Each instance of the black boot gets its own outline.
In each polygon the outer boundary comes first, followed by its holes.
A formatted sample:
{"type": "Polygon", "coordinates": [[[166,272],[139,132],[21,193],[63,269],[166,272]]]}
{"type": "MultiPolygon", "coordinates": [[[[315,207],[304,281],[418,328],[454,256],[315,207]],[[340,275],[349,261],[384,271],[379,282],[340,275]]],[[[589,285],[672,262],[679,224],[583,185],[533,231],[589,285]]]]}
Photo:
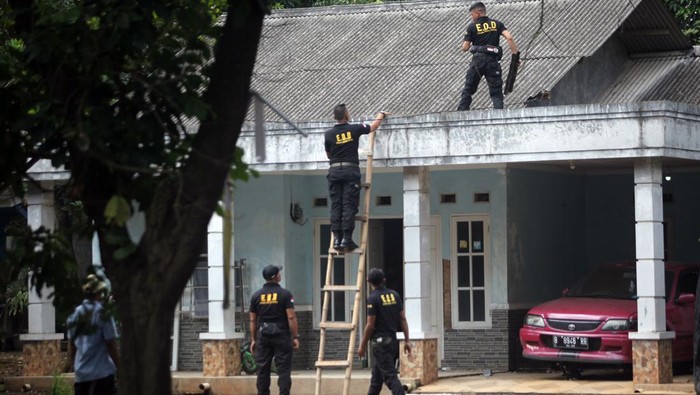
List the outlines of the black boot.
{"type": "Polygon", "coordinates": [[[334,237],[333,248],[336,249],[336,250],[341,248],[341,240],[342,238],[340,232],[334,232],[333,235],[334,237]]]}
{"type": "Polygon", "coordinates": [[[352,233],[350,232],[351,233],[346,233],[340,243],[340,248],[344,249],[348,251],[351,251],[359,247],[356,245],[352,239],[352,233]]]}

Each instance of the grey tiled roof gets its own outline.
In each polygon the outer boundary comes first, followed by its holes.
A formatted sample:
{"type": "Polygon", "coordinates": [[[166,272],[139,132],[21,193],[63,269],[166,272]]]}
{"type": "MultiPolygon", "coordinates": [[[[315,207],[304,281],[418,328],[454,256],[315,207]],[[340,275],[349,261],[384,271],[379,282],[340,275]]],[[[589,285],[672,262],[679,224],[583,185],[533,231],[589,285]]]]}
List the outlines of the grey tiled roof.
{"type": "Polygon", "coordinates": [[[700,81],[700,58],[685,56],[669,56],[665,57],[652,57],[635,59],[628,61],[623,71],[616,82],[600,98],[600,103],[620,103],[642,101],[658,101],[667,100],[700,105],[700,92],[697,81],[700,81]]]}
{"type": "MultiPolygon", "coordinates": [[[[371,117],[377,110],[387,110],[399,115],[410,115],[451,111],[456,109],[470,55],[461,53],[462,36],[469,22],[468,9],[470,2],[434,1],[430,2],[405,2],[381,5],[324,7],[275,11],[265,21],[252,87],[293,120],[330,120],[332,107],[339,102],[347,103],[354,119],[371,117]]],[[[602,8],[599,0],[523,0],[486,2],[489,16],[502,21],[513,34],[520,49],[523,62],[514,91],[506,97],[506,107],[521,107],[528,97],[543,89],[550,89],[583,57],[590,56],[611,36],[627,23],[645,21],[644,13],[654,11],[654,6],[639,7],[635,19],[627,21],[639,3],[657,3],[661,0],[607,0],[602,8]]],[[[492,108],[486,84],[484,80],[474,99],[472,109],[492,108]]],[[[689,45],[673,35],[659,38],[665,48],[678,50],[689,45]]],[[[650,51],[634,33],[622,41],[639,52],[650,51]]],[[[508,45],[501,39],[505,52],[502,64],[505,79],[510,61],[508,45]]],[[[656,23],[667,23],[659,17],[642,27],[649,30],[656,23]]],[[[279,119],[268,114],[267,120],[279,119]]]]}

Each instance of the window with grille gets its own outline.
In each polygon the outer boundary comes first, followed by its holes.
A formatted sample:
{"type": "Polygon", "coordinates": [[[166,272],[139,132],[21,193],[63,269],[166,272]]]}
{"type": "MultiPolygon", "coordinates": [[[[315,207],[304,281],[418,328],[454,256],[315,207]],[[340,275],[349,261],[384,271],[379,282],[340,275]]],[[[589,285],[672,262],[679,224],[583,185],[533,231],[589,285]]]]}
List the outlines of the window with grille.
{"type": "Polygon", "coordinates": [[[206,243],[204,243],[204,252],[199,257],[197,265],[184,290],[181,299],[181,313],[196,317],[208,317],[208,309],[209,305],[208,294],[208,255],[206,251],[206,243]]]}
{"type": "Polygon", "coordinates": [[[454,328],[473,328],[490,326],[490,308],[489,286],[490,288],[488,253],[488,216],[459,216],[452,219],[452,248],[453,256],[451,272],[452,296],[452,319],[454,328]]]}

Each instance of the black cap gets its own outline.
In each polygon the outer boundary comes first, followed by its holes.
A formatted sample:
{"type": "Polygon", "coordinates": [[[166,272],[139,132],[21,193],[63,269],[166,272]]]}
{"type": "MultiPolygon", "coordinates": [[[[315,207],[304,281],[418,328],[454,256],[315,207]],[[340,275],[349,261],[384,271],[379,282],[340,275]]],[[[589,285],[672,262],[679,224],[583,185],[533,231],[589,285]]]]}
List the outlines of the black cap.
{"type": "Polygon", "coordinates": [[[385,276],[382,270],[378,268],[373,268],[369,270],[367,277],[368,282],[376,286],[381,285],[384,280],[385,276]]]}
{"type": "Polygon", "coordinates": [[[470,12],[474,10],[475,9],[477,9],[482,8],[480,9],[485,9],[485,4],[482,2],[477,2],[473,4],[472,4],[469,9],[470,12]]]}
{"type": "Polygon", "coordinates": [[[269,265],[264,268],[262,273],[265,280],[269,281],[270,280],[282,270],[282,266],[270,265],[269,265]]]}

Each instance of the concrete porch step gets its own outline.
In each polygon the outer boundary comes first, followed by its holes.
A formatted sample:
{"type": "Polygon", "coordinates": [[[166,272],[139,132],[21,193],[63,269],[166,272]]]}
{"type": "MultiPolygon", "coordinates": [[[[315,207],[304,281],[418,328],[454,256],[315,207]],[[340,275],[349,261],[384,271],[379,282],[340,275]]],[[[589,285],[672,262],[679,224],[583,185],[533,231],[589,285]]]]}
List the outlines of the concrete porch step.
{"type": "MultiPolygon", "coordinates": [[[[257,395],[256,376],[252,375],[221,377],[203,377],[201,372],[172,372],[172,379],[173,394],[203,394],[199,384],[208,383],[211,389],[211,394],[222,395],[257,395]]],[[[22,376],[5,378],[6,390],[21,392],[24,385],[29,384],[32,391],[42,392],[49,391],[55,378],[50,376],[43,376],[33,377],[22,376]]],[[[296,395],[315,395],[315,377],[316,373],[315,369],[307,371],[292,371],[292,393],[296,395]]],[[[322,394],[342,394],[344,373],[345,369],[335,370],[326,369],[323,373],[322,388],[322,394]]],[[[353,371],[350,389],[350,395],[366,395],[369,384],[371,372],[367,370],[353,371]]],[[[277,377],[274,373],[271,378],[271,385],[270,389],[272,395],[278,394],[277,377]]],[[[63,374],[58,376],[58,380],[64,380],[72,386],[74,374],[63,374]]],[[[390,394],[387,389],[383,388],[381,395],[390,394]]]]}
{"type": "MultiPolygon", "coordinates": [[[[495,373],[488,377],[476,372],[441,372],[437,381],[414,389],[411,393],[429,395],[480,394],[571,394],[582,395],[586,394],[632,395],[640,393],[644,395],[687,395],[695,393],[691,376],[674,376],[672,384],[635,384],[629,379],[612,376],[598,375],[579,380],[564,380],[559,373],[517,373],[513,372],[495,373]]],[[[201,394],[200,383],[210,383],[212,395],[256,395],[256,376],[252,375],[225,377],[203,377],[201,372],[173,372],[172,377],[173,394],[201,394]]],[[[50,390],[54,377],[45,376],[41,377],[5,377],[6,391],[19,392],[24,384],[30,384],[32,391],[43,392],[50,390]]],[[[297,395],[315,395],[315,370],[292,371],[292,394],[297,395]]],[[[344,368],[323,371],[322,395],[337,395],[342,393],[344,368]]],[[[353,370],[350,391],[351,395],[362,395],[366,394],[372,372],[368,369],[353,370]]],[[[271,394],[277,395],[277,375],[272,375],[271,394]]],[[[72,384],[73,374],[63,374],[58,378],[72,384]]],[[[384,395],[391,394],[385,386],[380,394],[384,395]]],[[[410,384],[410,380],[403,383],[410,384]]]]}

